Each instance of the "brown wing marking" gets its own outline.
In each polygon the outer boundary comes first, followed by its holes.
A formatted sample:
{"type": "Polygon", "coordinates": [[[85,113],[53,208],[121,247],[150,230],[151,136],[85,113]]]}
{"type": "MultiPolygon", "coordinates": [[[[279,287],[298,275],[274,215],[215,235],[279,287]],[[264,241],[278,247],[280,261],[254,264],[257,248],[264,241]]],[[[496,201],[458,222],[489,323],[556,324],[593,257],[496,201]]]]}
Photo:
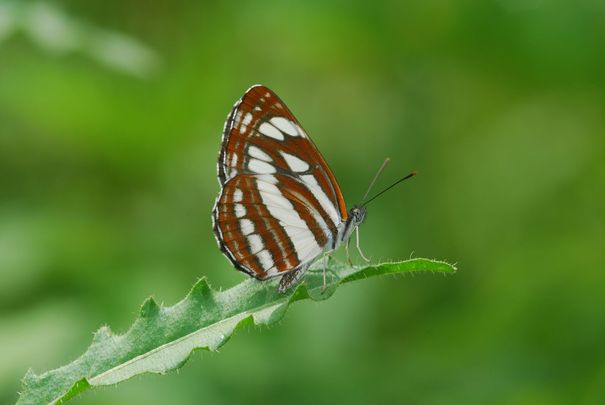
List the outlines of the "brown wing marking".
{"type": "Polygon", "coordinates": [[[221,185],[225,184],[229,179],[239,174],[250,172],[246,167],[249,157],[247,151],[250,146],[255,146],[268,155],[272,160],[271,164],[281,173],[290,173],[295,176],[298,174],[291,172],[280,151],[294,155],[308,163],[320,187],[335,205],[342,220],[346,220],[348,215],[343,197],[335,177],[322,156],[312,141],[306,134],[298,121],[279,97],[267,87],[258,85],[250,88],[236,104],[227,119],[223,136],[223,145],[219,157],[218,172],[221,185]],[[275,139],[264,135],[259,129],[261,124],[266,123],[272,125],[270,120],[275,117],[282,117],[294,123],[302,132],[301,136],[284,136],[283,140],[275,139]]]}

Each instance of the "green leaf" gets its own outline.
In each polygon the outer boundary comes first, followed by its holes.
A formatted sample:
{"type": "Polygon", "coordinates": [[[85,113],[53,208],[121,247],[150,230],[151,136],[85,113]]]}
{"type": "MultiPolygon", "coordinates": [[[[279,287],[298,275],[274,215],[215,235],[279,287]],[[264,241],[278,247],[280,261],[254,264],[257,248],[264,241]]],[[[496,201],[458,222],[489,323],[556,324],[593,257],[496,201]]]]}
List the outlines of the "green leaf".
{"type": "Polygon", "coordinates": [[[276,282],[265,282],[249,279],[230,289],[220,292],[211,289],[205,278],[200,279],[184,299],[172,307],[160,307],[151,297],[143,303],[138,318],[124,335],[116,335],[107,327],[102,327],[95,333],[92,343],[85,353],[68,365],[36,376],[31,370],[24,376],[22,390],[17,404],[61,403],[92,387],[115,384],[143,373],[164,373],[181,367],[195,350],[204,349],[214,351],[224,344],[236,330],[246,324],[269,325],[281,319],[290,303],[304,299],[321,300],[329,298],[340,284],[374,276],[419,271],[453,273],[457,269],[452,265],[439,261],[418,258],[399,262],[357,267],[351,267],[332,263],[327,273],[327,289],[322,293],[323,277],[320,269],[310,270],[303,283],[294,290],[284,295],[276,293],[276,282]]]}

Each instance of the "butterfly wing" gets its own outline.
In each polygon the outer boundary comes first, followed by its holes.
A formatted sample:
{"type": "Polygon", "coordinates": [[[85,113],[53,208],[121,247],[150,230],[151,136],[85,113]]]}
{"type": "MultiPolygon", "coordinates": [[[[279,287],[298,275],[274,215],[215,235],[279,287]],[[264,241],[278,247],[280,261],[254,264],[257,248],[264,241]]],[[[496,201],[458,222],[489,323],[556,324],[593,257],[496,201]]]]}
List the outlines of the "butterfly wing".
{"type": "Polygon", "coordinates": [[[214,230],[221,249],[236,268],[260,279],[264,279],[282,274],[308,263],[317,257],[328,242],[330,231],[304,195],[307,191],[302,183],[285,175],[249,174],[241,174],[229,180],[225,185],[218,199],[213,213],[214,221],[214,230]]]}
{"type": "Polygon", "coordinates": [[[221,184],[241,173],[266,174],[278,172],[301,178],[300,180],[323,192],[337,212],[328,212],[343,219],[348,218],[345,202],[335,177],[319,151],[297,120],[285,104],[274,92],[262,85],[257,85],[250,88],[236,104],[229,115],[224,128],[222,146],[218,163],[218,177],[221,184]],[[309,174],[313,177],[302,177],[309,174]]]}
{"type": "Polygon", "coordinates": [[[347,211],[341,191],[332,172],[316,147],[288,108],[275,93],[263,86],[252,86],[235,105],[226,122],[218,165],[218,176],[222,189],[213,211],[214,229],[220,248],[237,269],[261,279],[283,274],[308,264],[315,259],[328,244],[334,241],[338,232],[338,228],[347,218],[347,211]]]}

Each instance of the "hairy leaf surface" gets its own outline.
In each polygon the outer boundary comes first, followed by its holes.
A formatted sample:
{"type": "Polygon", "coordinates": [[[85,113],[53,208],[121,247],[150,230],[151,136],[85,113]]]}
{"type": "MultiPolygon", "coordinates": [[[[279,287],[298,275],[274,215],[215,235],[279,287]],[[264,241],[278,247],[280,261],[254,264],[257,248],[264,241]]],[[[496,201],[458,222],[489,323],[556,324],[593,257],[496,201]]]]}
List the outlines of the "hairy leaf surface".
{"type": "Polygon", "coordinates": [[[251,278],[230,289],[220,292],[211,289],[205,278],[200,279],[182,301],[170,307],[161,307],[151,297],[143,303],[139,315],[127,332],[121,335],[114,334],[108,327],[103,327],[96,332],[92,342],[84,354],[68,365],[37,375],[30,370],[23,379],[23,385],[18,404],[61,403],[92,387],[119,383],[142,373],[163,373],[176,369],[184,364],[196,349],[216,350],[228,340],[235,330],[247,324],[269,325],[282,318],[290,303],[304,299],[321,300],[329,298],[338,286],[345,283],[373,276],[420,271],[452,273],[457,269],[452,265],[439,261],[418,258],[405,261],[366,266],[350,267],[335,263],[330,264],[326,290],[322,293],[322,270],[311,270],[300,285],[294,290],[284,295],[276,293],[276,282],[260,282],[251,278]]]}

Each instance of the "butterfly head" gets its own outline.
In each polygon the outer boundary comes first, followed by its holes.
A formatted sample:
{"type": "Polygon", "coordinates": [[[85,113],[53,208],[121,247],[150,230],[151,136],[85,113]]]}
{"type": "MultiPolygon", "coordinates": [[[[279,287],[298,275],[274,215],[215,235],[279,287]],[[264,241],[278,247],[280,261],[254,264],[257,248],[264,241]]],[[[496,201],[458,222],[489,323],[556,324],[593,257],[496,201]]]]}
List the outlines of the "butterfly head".
{"type": "Polygon", "coordinates": [[[338,244],[348,240],[357,227],[365,220],[366,213],[367,211],[365,207],[361,206],[354,206],[349,212],[349,214],[346,223],[344,224],[343,231],[338,233],[340,236],[337,243],[338,244]]]}
{"type": "Polygon", "coordinates": [[[349,215],[350,221],[353,227],[359,226],[365,219],[366,214],[367,210],[365,207],[361,206],[355,206],[350,210],[349,215]]]}

